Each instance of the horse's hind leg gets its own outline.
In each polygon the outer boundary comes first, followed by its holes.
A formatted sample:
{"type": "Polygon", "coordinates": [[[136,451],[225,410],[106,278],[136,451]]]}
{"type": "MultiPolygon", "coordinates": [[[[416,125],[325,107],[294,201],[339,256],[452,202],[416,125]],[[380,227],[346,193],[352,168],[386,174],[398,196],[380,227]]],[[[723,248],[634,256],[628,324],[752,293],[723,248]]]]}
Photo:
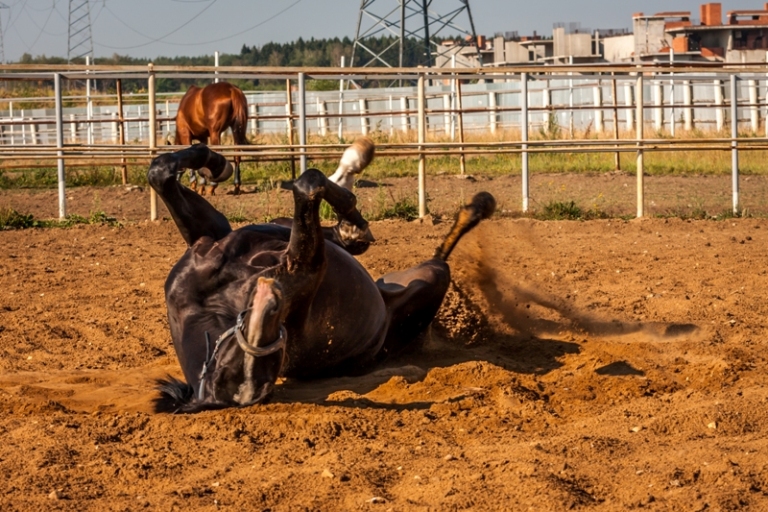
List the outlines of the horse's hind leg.
{"type": "Polygon", "coordinates": [[[463,207],[458,216],[454,225],[437,251],[434,257],[408,270],[388,274],[380,278],[376,283],[384,299],[390,319],[390,325],[379,359],[400,351],[412,343],[424,331],[434,318],[442,302],[450,284],[450,269],[446,260],[462,236],[468,232],[482,220],[488,218],[495,210],[495,200],[492,195],[486,192],[476,194],[471,203],[463,207]]]}
{"type": "Polygon", "coordinates": [[[179,183],[176,176],[186,168],[208,168],[215,178],[224,172],[228,163],[225,158],[203,145],[196,145],[171,154],[160,155],[152,161],[147,175],[149,183],[162,199],[172,216],[183,238],[191,246],[201,237],[206,236],[219,240],[232,231],[227,219],[202,197],[179,183]]]}

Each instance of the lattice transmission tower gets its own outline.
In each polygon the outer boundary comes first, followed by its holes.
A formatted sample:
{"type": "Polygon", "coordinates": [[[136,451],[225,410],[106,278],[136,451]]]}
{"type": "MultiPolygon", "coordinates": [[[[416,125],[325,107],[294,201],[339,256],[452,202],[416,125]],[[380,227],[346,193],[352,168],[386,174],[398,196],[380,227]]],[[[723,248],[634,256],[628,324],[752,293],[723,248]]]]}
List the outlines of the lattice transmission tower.
{"type": "Polygon", "coordinates": [[[89,0],[69,0],[68,41],[68,51],[67,56],[69,64],[74,60],[87,56],[93,57],[93,46],[91,22],[90,9],[90,4],[89,0]]]}
{"type": "Polygon", "coordinates": [[[416,52],[421,58],[417,64],[432,67],[438,57],[456,52],[438,44],[435,38],[443,32],[446,37],[458,35],[470,38],[477,50],[478,63],[483,64],[472,17],[469,0],[438,1],[432,0],[361,0],[356,33],[352,53],[351,65],[361,67],[373,66],[402,67],[408,41],[415,40],[420,42],[423,51],[416,52]],[[368,40],[386,35],[394,36],[394,42],[383,48],[373,48],[368,40]],[[469,30],[457,24],[458,19],[464,16],[468,19],[469,30]],[[436,4],[451,11],[441,14],[432,8],[436,4]]]}
{"type": "Polygon", "coordinates": [[[4,64],[6,63],[4,49],[4,35],[3,30],[2,15],[3,9],[10,9],[10,7],[4,3],[0,2],[0,63],[4,64]]]}

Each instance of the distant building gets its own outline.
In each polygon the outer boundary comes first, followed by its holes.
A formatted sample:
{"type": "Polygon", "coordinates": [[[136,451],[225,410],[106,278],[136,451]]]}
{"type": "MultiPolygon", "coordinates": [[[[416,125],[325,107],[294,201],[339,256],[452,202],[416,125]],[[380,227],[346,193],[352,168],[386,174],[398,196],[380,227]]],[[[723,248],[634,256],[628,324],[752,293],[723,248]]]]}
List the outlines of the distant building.
{"type": "Polygon", "coordinates": [[[648,15],[637,13],[632,16],[632,30],[595,30],[582,29],[576,24],[559,24],[554,27],[551,38],[541,37],[534,32],[533,36],[519,36],[516,31],[498,34],[490,41],[479,35],[476,41],[446,41],[436,54],[436,67],[450,67],[453,55],[459,67],[479,67],[478,52],[482,57],[482,66],[498,66],[522,64],[550,64],[575,63],[668,61],[672,56],[679,61],[761,62],[768,61],[768,3],[760,10],[736,10],[727,12],[724,23],[721,3],[707,3],[700,6],[700,20],[694,20],[689,11],[671,11],[648,15]]]}

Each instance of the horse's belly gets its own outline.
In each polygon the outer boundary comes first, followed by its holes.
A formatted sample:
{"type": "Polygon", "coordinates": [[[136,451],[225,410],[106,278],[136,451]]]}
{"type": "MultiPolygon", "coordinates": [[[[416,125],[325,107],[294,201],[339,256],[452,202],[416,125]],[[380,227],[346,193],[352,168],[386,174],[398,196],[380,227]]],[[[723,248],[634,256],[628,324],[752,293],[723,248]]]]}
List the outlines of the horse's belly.
{"type": "Polygon", "coordinates": [[[331,368],[349,361],[362,360],[375,355],[383,342],[387,325],[386,307],[380,293],[366,270],[351,256],[342,250],[328,244],[328,259],[328,266],[323,280],[312,304],[302,341],[292,345],[298,350],[292,354],[290,366],[299,373],[302,369],[317,371],[331,368]]]}

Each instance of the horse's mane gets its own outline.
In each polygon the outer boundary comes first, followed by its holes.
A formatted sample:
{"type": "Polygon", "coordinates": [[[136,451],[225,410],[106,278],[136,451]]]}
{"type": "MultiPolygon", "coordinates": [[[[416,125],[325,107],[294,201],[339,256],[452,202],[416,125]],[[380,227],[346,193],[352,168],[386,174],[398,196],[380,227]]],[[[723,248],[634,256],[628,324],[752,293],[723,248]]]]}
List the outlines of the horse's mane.
{"type": "Polygon", "coordinates": [[[161,394],[153,400],[153,407],[155,412],[177,413],[186,406],[190,404],[194,398],[194,390],[192,386],[169,375],[165,378],[156,380],[156,389],[161,394]]]}

